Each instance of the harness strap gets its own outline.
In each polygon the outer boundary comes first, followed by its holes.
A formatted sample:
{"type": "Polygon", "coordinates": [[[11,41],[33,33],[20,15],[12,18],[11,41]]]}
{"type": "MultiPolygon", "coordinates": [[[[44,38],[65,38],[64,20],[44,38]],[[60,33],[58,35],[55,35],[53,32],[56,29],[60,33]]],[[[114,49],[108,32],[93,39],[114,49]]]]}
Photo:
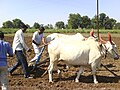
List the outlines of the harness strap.
{"type": "Polygon", "coordinates": [[[106,59],[108,51],[107,47],[103,44],[104,45],[103,49],[105,46],[105,50],[104,59],[106,59]]]}

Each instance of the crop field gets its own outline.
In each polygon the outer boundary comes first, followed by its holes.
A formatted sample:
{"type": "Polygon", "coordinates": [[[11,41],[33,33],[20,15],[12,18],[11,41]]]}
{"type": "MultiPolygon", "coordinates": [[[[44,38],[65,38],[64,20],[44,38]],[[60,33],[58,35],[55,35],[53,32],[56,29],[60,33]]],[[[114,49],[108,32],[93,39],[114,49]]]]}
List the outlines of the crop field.
{"type": "MultiPolygon", "coordinates": [[[[109,69],[111,71],[106,70],[105,68],[101,66],[97,71],[97,78],[99,83],[98,84],[94,84],[93,82],[93,78],[91,74],[91,70],[87,68],[85,68],[85,70],[83,74],[82,74],[80,78],[80,82],[76,84],[74,80],[76,76],[76,73],[79,69],[79,67],[72,67],[68,70],[65,71],[64,66],[65,68],[65,64],[61,62],[58,65],[60,69],[64,69],[62,71],[62,77],[60,81],[56,72],[53,75],[53,79],[54,83],[49,83],[48,80],[48,74],[44,75],[46,76],[41,77],[45,71],[46,71],[49,64],[49,62],[44,63],[38,66],[35,71],[33,71],[32,70],[31,75],[35,77],[31,79],[26,79],[23,77],[23,73],[20,66],[15,72],[14,72],[12,76],[9,75],[8,77],[9,79],[9,90],[120,90],[120,59],[116,60],[111,59],[113,58],[108,57],[105,59],[103,58],[101,63],[109,69]],[[114,72],[117,76],[113,76],[115,75],[113,74],[114,72]],[[112,71],[113,73],[111,73],[112,71]]],[[[116,44],[118,48],[118,52],[120,56],[120,35],[118,34],[113,34],[115,33],[111,34],[112,38],[112,39],[116,44]]],[[[28,46],[32,48],[32,36],[26,35],[25,39],[26,41],[28,46]]],[[[14,57],[9,57],[8,60],[8,67],[13,66],[11,65],[15,64],[16,59],[15,55],[14,57]]],[[[34,52],[32,51],[33,52],[28,52],[26,55],[28,62],[34,57],[34,52]]],[[[48,49],[45,49],[42,55],[41,61],[44,61],[48,56],[47,54],[46,56],[47,50],[48,49]]],[[[13,39],[13,35],[11,36],[6,35],[5,40],[11,43],[12,44],[13,39]]],[[[103,37],[106,41],[107,39],[107,34],[104,34],[103,37]]],[[[89,35],[87,34],[83,34],[87,37],[89,35]]]]}

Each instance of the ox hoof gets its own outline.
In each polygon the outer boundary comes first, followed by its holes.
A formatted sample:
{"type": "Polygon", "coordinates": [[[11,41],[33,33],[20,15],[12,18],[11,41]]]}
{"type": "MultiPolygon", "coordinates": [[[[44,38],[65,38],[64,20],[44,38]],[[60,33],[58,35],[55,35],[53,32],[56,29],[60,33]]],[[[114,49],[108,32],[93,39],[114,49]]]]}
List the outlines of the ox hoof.
{"type": "Polygon", "coordinates": [[[51,84],[55,83],[53,81],[49,81],[50,85],[51,84]]]}
{"type": "Polygon", "coordinates": [[[78,79],[74,79],[76,80],[74,81],[78,83],[80,81],[78,79]]]}
{"type": "Polygon", "coordinates": [[[95,81],[94,84],[98,84],[98,81],[95,81]]]}

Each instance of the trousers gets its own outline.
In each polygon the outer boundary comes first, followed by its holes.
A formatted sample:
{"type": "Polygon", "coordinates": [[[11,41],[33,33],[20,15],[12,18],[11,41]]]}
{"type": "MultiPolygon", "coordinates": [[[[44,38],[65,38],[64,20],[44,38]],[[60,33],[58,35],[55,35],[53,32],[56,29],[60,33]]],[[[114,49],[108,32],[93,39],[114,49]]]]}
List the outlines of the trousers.
{"type": "Polygon", "coordinates": [[[40,47],[34,44],[33,45],[32,43],[35,54],[34,58],[29,61],[32,62],[33,62],[37,60],[40,52],[41,48],[38,48],[40,47]]]}
{"type": "Polygon", "coordinates": [[[22,50],[16,50],[15,52],[16,56],[17,60],[16,58],[16,63],[10,68],[8,69],[10,73],[14,72],[17,68],[17,67],[22,66],[22,69],[25,77],[29,76],[30,73],[29,72],[28,65],[25,54],[24,53],[22,50]]]}
{"type": "Polygon", "coordinates": [[[1,86],[2,90],[8,90],[8,79],[7,74],[8,76],[7,66],[0,66],[0,78],[1,86]]]}

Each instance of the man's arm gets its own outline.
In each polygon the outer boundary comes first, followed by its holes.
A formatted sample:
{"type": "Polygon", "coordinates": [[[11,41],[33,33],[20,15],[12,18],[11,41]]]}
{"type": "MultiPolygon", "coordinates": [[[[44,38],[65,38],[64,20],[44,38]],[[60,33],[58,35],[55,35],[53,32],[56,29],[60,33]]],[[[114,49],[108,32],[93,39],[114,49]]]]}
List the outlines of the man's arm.
{"type": "Polygon", "coordinates": [[[45,43],[45,38],[43,36],[42,41],[42,43],[45,45],[47,45],[46,41],[45,43]]]}
{"type": "Polygon", "coordinates": [[[7,47],[8,45],[7,49],[7,53],[9,54],[9,57],[13,57],[13,51],[11,45],[8,43],[7,47]]]}
{"type": "Polygon", "coordinates": [[[29,49],[24,40],[24,37],[22,33],[18,35],[21,35],[19,36],[21,44],[22,44],[23,48],[25,48],[28,52],[29,49]]]}
{"type": "Polygon", "coordinates": [[[36,43],[33,39],[32,42],[32,43],[36,44],[38,46],[40,44],[36,43]]]}

